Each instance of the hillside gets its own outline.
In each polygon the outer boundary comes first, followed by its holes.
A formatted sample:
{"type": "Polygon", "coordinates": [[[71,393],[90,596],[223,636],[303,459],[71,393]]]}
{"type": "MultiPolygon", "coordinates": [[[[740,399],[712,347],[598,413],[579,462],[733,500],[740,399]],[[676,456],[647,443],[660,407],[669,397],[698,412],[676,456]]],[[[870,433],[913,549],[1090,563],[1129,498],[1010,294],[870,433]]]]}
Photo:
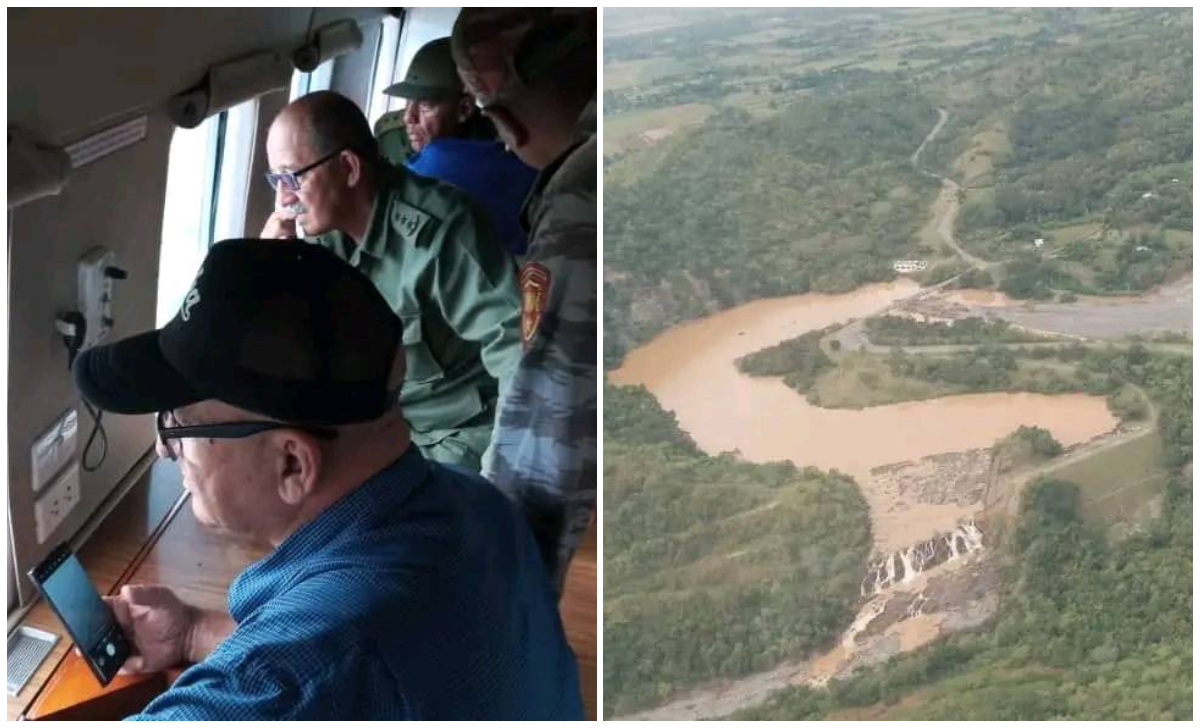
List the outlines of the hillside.
{"type": "Polygon", "coordinates": [[[618,415],[605,419],[605,661],[605,710],[609,717],[660,702],[695,684],[722,677],[736,677],[806,653],[831,641],[852,617],[871,537],[865,504],[850,478],[813,469],[797,469],[789,463],[755,465],[730,456],[703,456],[673,422],[641,388],[607,388],[605,406],[618,415]]]}
{"type": "Polygon", "coordinates": [[[926,229],[939,183],[916,170],[909,159],[944,109],[948,123],[923,151],[922,164],[962,184],[955,234],[969,253],[996,264],[993,276],[973,276],[1018,298],[1139,291],[1191,269],[1191,14],[1185,10],[906,10],[862,9],[700,14],[688,25],[675,12],[671,29],[621,37],[606,46],[605,66],[619,70],[605,89],[605,126],[621,132],[605,155],[605,360],[614,366],[627,350],[673,324],[753,299],[809,291],[839,292],[893,277],[892,260],[916,257],[947,270],[955,255],[926,229]]]}

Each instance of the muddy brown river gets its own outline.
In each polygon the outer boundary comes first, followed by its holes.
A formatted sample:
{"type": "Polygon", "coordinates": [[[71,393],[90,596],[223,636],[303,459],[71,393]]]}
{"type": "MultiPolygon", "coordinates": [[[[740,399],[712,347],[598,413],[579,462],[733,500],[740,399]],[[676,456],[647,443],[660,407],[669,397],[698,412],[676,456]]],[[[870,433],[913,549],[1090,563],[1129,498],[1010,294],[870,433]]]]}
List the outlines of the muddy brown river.
{"type": "Polygon", "coordinates": [[[869,315],[919,290],[911,280],[872,285],[844,295],[810,294],[758,301],[671,329],[630,354],[623,367],[609,375],[614,384],[644,384],[666,409],[672,410],[700,447],[710,454],[736,450],[753,462],[787,461],[846,472],[857,479],[871,507],[876,550],[889,551],[952,529],[958,519],[978,509],[953,505],[896,505],[889,494],[873,487],[869,469],[885,464],[916,460],[933,454],[987,447],[1022,425],[1046,427],[1066,447],[1111,431],[1117,424],[1101,396],[992,393],[965,395],[856,410],[823,408],[812,405],[777,378],[752,378],[737,371],[735,361],[740,357],[815,329],[869,315]]]}

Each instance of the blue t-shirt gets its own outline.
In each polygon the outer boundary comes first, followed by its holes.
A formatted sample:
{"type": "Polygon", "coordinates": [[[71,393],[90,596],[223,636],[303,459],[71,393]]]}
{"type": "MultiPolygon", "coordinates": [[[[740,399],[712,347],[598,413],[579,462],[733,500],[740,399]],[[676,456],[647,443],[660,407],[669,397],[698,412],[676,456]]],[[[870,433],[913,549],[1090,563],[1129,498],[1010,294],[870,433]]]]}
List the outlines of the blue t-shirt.
{"type": "Polygon", "coordinates": [[[441,137],[425,146],[420,153],[405,163],[408,168],[419,174],[448,182],[462,189],[486,210],[502,244],[513,255],[524,255],[529,239],[520,222],[519,217],[522,206],[537,175],[537,171],[525,164],[500,143],[495,141],[441,137]]]}
{"type": "Polygon", "coordinates": [[[274,552],[239,575],[230,588],[229,607],[238,627],[208,658],[189,669],[134,719],[518,719],[580,719],[584,717],[576,664],[562,628],[555,597],[527,525],[501,493],[475,474],[426,461],[413,446],[403,456],[287,539],[274,552]]]}

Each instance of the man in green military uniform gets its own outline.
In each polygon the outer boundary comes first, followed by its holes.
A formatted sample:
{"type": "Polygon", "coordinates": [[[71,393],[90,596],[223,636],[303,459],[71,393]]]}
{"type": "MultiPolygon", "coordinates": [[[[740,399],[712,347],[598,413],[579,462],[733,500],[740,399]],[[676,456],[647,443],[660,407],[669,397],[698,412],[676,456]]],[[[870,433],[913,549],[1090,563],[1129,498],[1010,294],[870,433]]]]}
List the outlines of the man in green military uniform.
{"type": "Polygon", "coordinates": [[[520,307],[513,260],[494,240],[485,215],[458,189],[387,164],[381,156],[367,120],[351,101],[333,92],[316,92],[289,104],[273,122],[267,138],[268,178],[276,190],[277,209],[268,219],[261,237],[296,237],[298,228],[369,276],[403,321],[407,371],[399,401],[412,428],[414,440],[428,458],[479,470],[481,457],[491,438],[498,396],[521,355],[519,324],[520,307]]]}
{"type": "Polygon", "coordinates": [[[450,183],[466,193],[485,210],[496,232],[498,241],[514,256],[524,255],[529,238],[520,221],[520,212],[538,173],[493,138],[472,138],[478,126],[492,126],[478,111],[473,97],[465,92],[454,63],[448,37],[426,43],[413,57],[404,80],[385,89],[384,94],[402,97],[408,100],[405,112],[406,133],[414,153],[403,164],[414,172],[450,183]]]}
{"type": "MultiPolygon", "coordinates": [[[[409,100],[405,108],[386,113],[376,121],[374,131],[382,155],[394,165],[407,164],[431,142],[440,137],[496,141],[496,129],[477,109],[472,97],[464,93],[451,56],[448,37],[432,41],[419,49],[410,62],[404,81],[387,87],[383,93],[409,100]]],[[[445,179],[437,175],[421,172],[425,175],[445,179]]]]}

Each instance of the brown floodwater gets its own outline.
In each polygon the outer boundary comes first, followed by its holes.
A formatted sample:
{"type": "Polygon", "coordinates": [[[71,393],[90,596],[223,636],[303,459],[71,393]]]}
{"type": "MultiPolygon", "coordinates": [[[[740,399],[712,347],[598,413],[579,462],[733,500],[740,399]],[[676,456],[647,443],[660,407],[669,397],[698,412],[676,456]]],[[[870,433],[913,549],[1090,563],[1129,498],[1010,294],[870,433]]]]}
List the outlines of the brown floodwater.
{"type": "Polygon", "coordinates": [[[810,404],[778,378],[753,378],[739,373],[734,362],[740,357],[809,331],[867,315],[919,290],[914,282],[902,280],[870,286],[842,295],[809,294],[756,301],[703,319],[679,325],[629,354],[623,367],[609,374],[614,384],[644,384],[666,409],[673,410],[684,428],[705,452],[739,451],[743,457],[756,462],[790,460],[798,465],[840,470],[855,477],[871,505],[877,550],[906,546],[952,528],[957,520],[978,509],[965,507],[896,505],[873,487],[869,469],[885,464],[914,460],[940,453],[988,447],[1021,425],[1045,427],[1066,447],[1111,431],[1117,425],[1103,398],[1079,394],[1049,396],[1024,393],[996,393],[963,395],[854,410],[821,408],[810,404]]]}

